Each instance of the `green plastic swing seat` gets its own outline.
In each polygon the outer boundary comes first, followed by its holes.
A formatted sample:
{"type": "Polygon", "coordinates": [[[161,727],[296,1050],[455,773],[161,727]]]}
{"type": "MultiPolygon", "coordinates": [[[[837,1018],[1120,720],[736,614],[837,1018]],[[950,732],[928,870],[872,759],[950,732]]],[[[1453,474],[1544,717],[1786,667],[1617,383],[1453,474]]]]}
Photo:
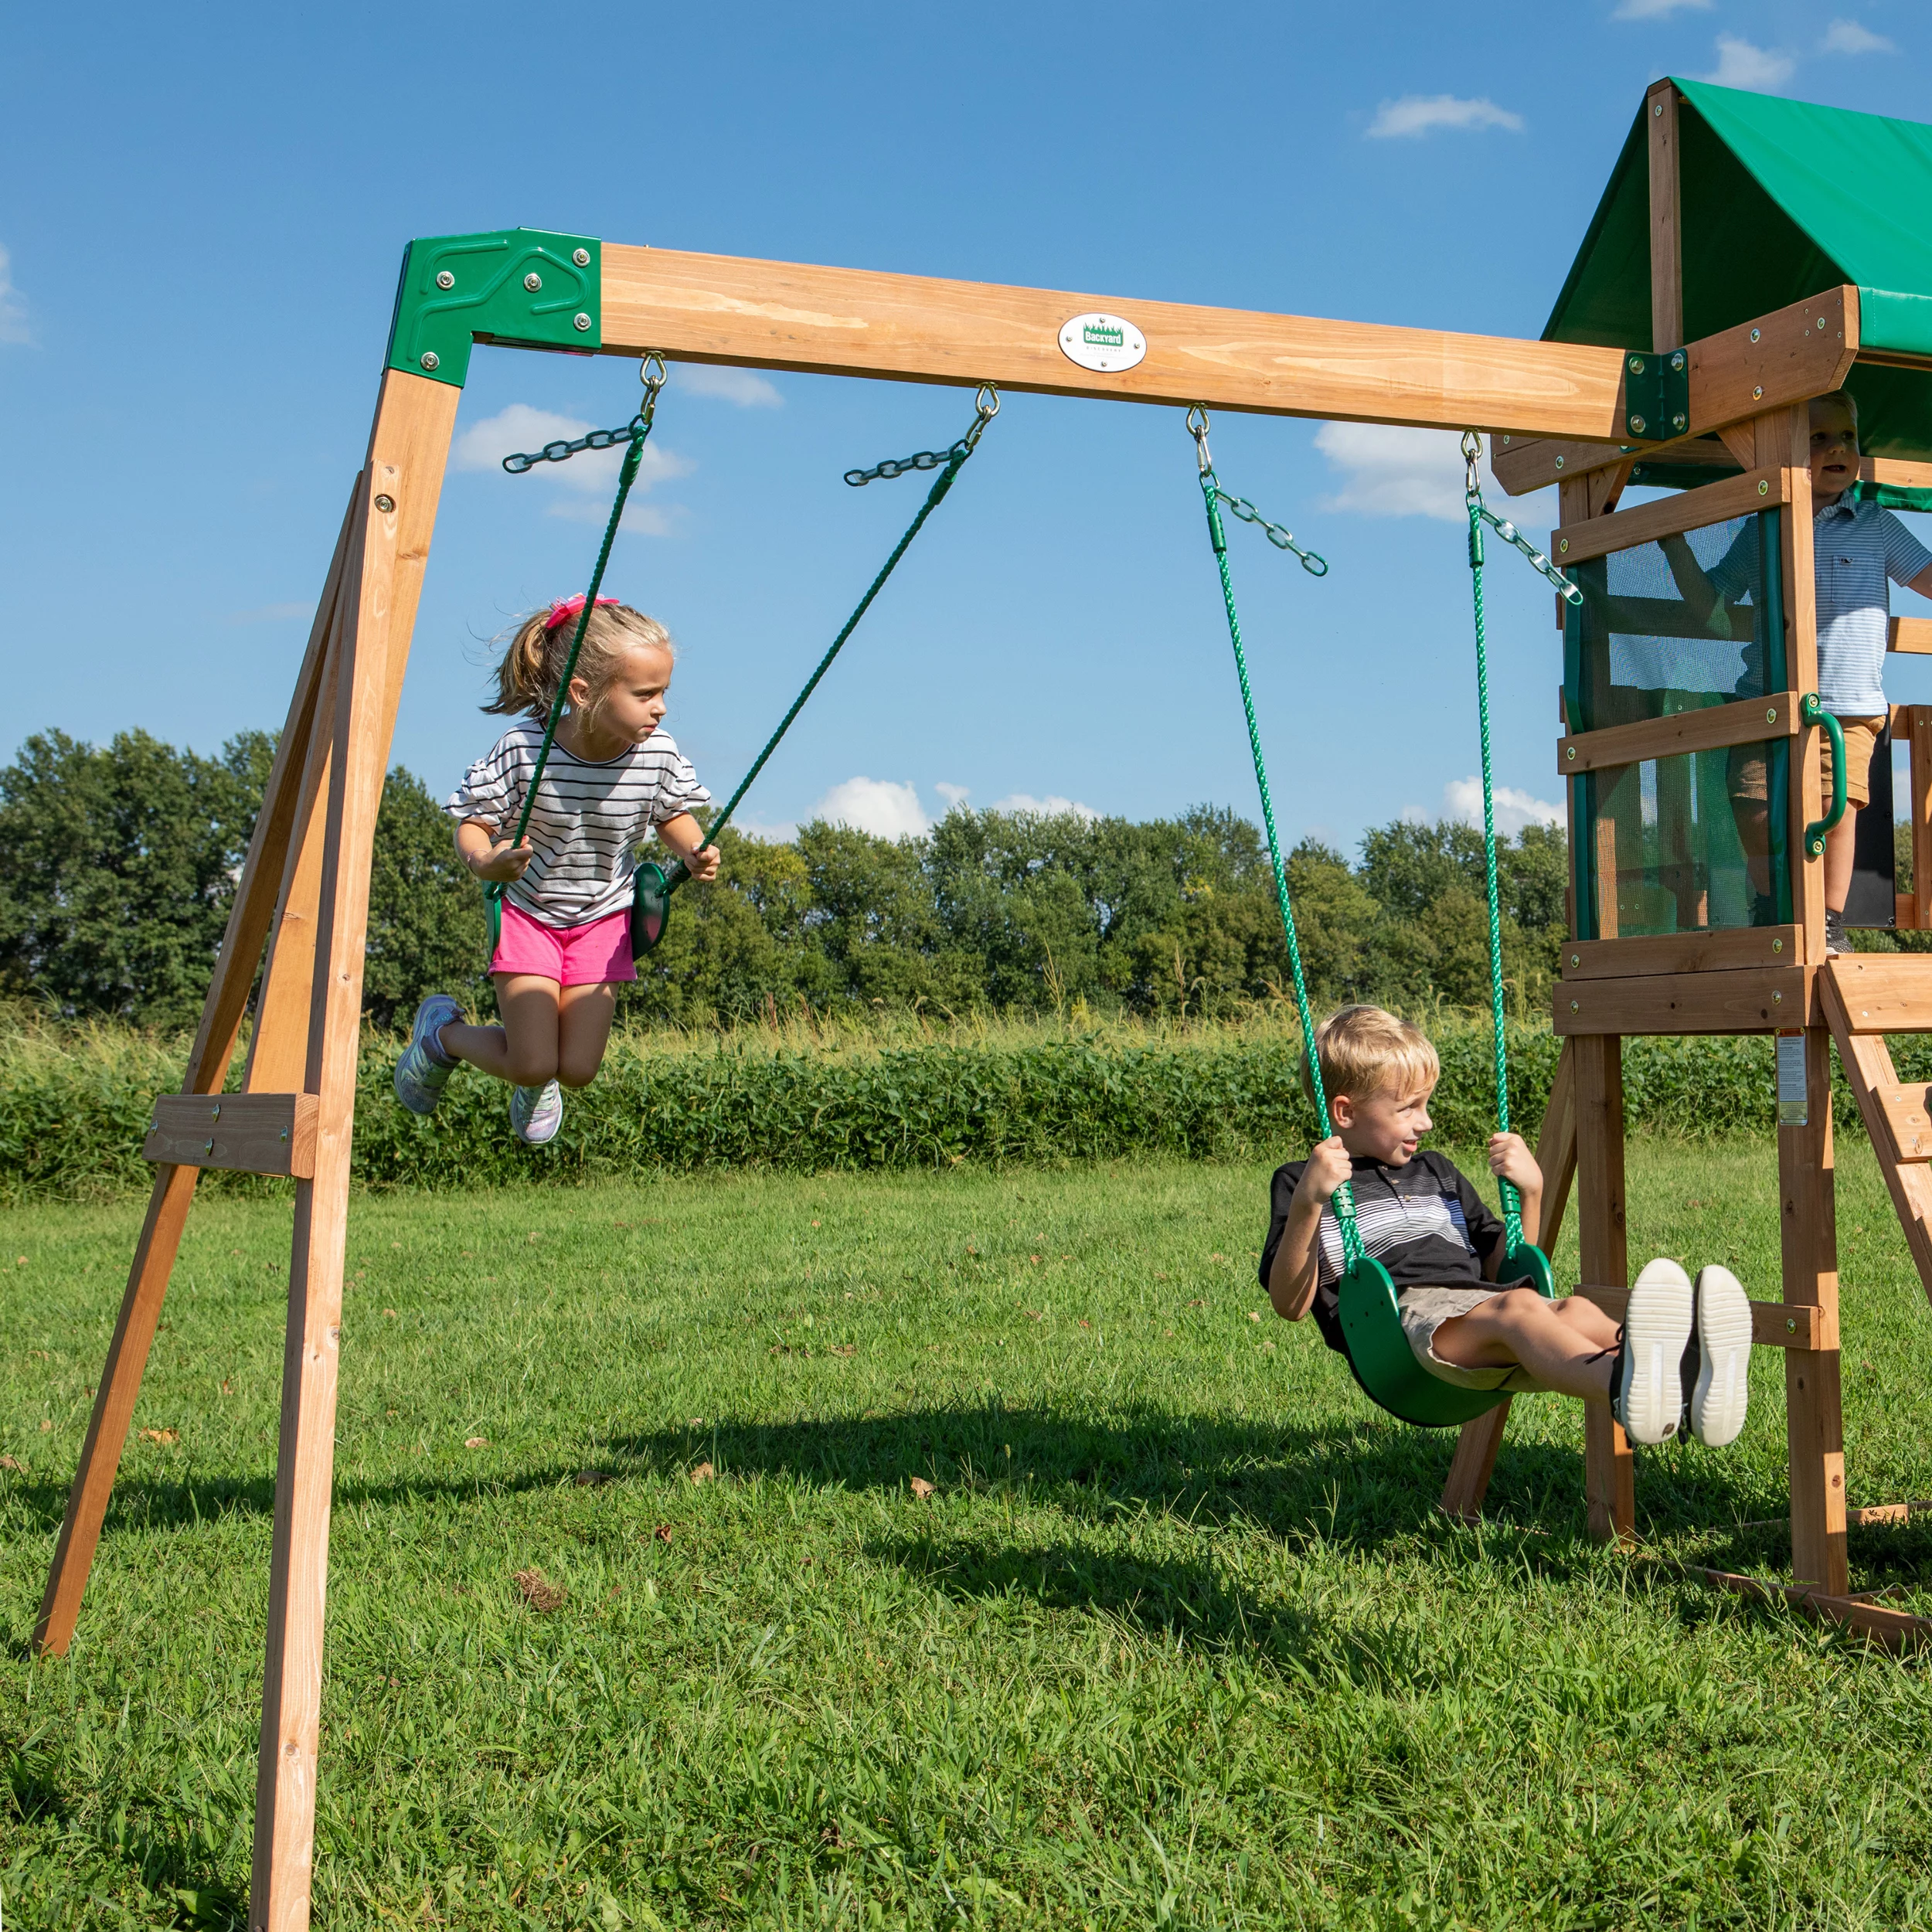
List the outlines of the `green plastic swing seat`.
{"type": "MultiPolygon", "coordinates": [[[[1339,1314],[1350,1366],[1364,1393],[1379,1406],[1406,1423],[1427,1427],[1458,1427],[1508,1399],[1504,1391],[1463,1388],[1432,1377],[1417,1359],[1403,1331],[1392,1278],[1381,1264],[1366,1256],[1341,1277],[1338,1287],[1339,1314]]],[[[1553,1281],[1547,1258],[1533,1245],[1522,1243],[1506,1256],[1498,1274],[1503,1284],[1527,1282],[1546,1299],[1553,1298],[1553,1281]]]]}
{"type": "Polygon", "coordinates": [[[630,927],[631,944],[634,961],[655,947],[662,937],[669,917],[673,885],[663,869],[653,862],[641,862],[635,872],[630,927]]]}

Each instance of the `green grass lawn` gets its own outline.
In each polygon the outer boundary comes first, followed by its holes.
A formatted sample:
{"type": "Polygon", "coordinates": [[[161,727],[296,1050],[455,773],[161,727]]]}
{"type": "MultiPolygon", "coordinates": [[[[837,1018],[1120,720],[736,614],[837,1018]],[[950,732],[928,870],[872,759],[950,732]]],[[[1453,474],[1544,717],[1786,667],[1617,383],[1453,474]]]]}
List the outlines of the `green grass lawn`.
{"type": "MultiPolygon", "coordinates": [[[[698,1179],[581,1191],[359,1199],[352,1213],[315,1872],[318,1924],[359,1927],[1898,1927],[1932,1918],[1931,1704],[1925,1671],[1776,1611],[1702,1591],[1584,1541],[1578,1415],[1553,1397],[1519,1403],[1481,1529],[1434,1513],[1452,1438],[1395,1426],[1366,1406],[1312,1328],[1274,1321],[1253,1284],[1265,1177],[1253,1168],[1131,1165],[1001,1176],[698,1179]]],[[[196,1211],[70,1657],[36,1664],[25,1648],[140,1215],[139,1203],[9,1210],[1,1348],[0,1611],[0,1903],[12,1928],[237,1923],[247,1872],[288,1231],[285,1204],[230,1198],[196,1211]]],[[[1848,1146],[1840,1176],[1852,1501],[1932,1496],[1929,1315],[1867,1151],[1848,1146]]],[[[1784,1510],[1782,1363],[1763,1354],[1739,1448],[1646,1454],[1637,1495],[1650,1546],[1770,1574],[1787,1565],[1784,1510]]],[[[1776,1170],[1768,1148],[1632,1148],[1631,1254],[1728,1260],[1760,1297],[1776,1294],[1776,1170]]],[[[1932,1530],[1854,1532],[1855,1587],[1895,1582],[1922,1606],[1932,1530]]]]}

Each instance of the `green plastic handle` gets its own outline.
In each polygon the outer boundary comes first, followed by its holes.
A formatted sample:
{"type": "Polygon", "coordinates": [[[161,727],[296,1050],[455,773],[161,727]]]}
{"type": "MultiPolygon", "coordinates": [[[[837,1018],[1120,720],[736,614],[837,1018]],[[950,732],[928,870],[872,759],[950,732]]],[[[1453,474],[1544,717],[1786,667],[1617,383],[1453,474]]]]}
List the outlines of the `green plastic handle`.
{"type": "Polygon", "coordinates": [[[1806,855],[1815,859],[1823,855],[1827,836],[1842,821],[1847,808],[1845,750],[1842,728],[1835,716],[1823,709],[1817,693],[1805,694],[1801,702],[1801,717],[1806,725],[1822,725],[1828,733],[1832,750],[1832,801],[1825,818],[1807,826],[1804,837],[1806,855]]]}

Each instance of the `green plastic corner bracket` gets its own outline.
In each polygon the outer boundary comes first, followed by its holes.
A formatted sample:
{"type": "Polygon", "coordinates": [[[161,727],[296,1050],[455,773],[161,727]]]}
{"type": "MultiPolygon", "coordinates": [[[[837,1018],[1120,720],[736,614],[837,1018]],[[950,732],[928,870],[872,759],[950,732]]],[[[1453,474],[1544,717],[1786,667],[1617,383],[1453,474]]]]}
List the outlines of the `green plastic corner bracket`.
{"type": "Polygon", "coordinates": [[[588,353],[601,347],[601,248],[598,240],[521,228],[492,233],[416,239],[406,248],[393,313],[386,366],[461,386],[466,380],[472,342],[478,341],[588,353]]]}
{"type": "Polygon", "coordinates": [[[1666,441],[1685,434],[1689,427],[1689,395],[1688,352],[1682,348],[1667,351],[1630,350],[1624,353],[1625,434],[1638,441],[1666,441]]]}

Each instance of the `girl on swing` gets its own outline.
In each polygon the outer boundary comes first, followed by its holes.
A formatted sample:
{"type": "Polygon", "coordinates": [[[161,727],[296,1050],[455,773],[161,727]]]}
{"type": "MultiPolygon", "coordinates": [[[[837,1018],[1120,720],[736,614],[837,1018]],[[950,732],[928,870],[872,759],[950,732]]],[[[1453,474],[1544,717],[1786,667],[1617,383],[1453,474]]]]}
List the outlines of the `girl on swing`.
{"type": "Polygon", "coordinates": [[[675,656],[670,637],[659,623],[612,598],[599,597],[590,614],[523,839],[513,839],[585,600],[580,594],[522,621],[498,669],[498,696],[483,709],[519,719],[470,770],[446,807],[457,822],[456,849],[472,873],[502,888],[501,936],[490,963],[501,1025],[466,1024],[459,1003],[448,994],[431,994],[419,1007],[393,1082],[399,1101],[417,1115],[433,1112],[456,1063],[464,1061],[511,1085],[510,1123],[526,1144],[540,1146],[556,1137],[563,1115],[562,1087],[587,1087],[599,1069],[614,1015],[616,986],[635,980],[629,921],[639,842],[651,828],[699,881],[716,877],[720,855],[692,812],[712,800],[662,725],[675,656]]]}

